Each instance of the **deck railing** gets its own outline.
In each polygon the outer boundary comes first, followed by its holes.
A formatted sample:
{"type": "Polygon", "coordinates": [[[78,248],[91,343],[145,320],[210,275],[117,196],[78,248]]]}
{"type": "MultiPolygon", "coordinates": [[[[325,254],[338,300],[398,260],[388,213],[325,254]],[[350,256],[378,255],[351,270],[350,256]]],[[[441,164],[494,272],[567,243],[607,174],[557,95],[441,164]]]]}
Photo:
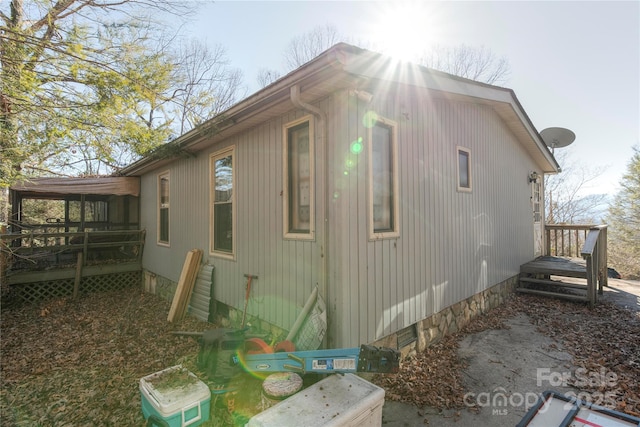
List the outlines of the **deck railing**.
{"type": "Polygon", "coordinates": [[[582,249],[586,240],[588,234],[591,229],[599,226],[587,224],[582,225],[574,224],[545,224],[546,242],[546,255],[551,256],[556,256],[570,258],[580,258],[582,249]]]}
{"type": "Polygon", "coordinates": [[[114,272],[130,271],[141,268],[141,261],[145,238],[145,230],[92,231],[78,232],[38,232],[33,230],[17,234],[0,234],[0,281],[7,284],[16,284],[34,282],[46,277],[63,279],[70,275],[79,283],[81,276],[114,272]]]}
{"type": "Polygon", "coordinates": [[[552,224],[545,226],[546,238],[546,255],[567,258],[583,258],[586,262],[586,271],[588,300],[592,306],[597,298],[596,292],[601,294],[608,281],[607,250],[607,225],[552,224]]]}
{"type": "Polygon", "coordinates": [[[581,252],[581,256],[586,260],[587,267],[587,277],[588,289],[593,293],[589,296],[589,300],[595,302],[597,298],[596,293],[596,288],[595,284],[599,283],[598,290],[599,295],[603,293],[603,286],[608,285],[607,250],[607,225],[592,227],[587,235],[585,243],[581,252]]]}
{"type": "Polygon", "coordinates": [[[17,234],[6,234],[0,235],[0,250],[4,253],[12,256],[19,260],[23,260],[34,265],[45,259],[48,267],[54,267],[60,263],[60,257],[66,254],[82,253],[84,261],[112,258],[119,259],[137,259],[142,252],[140,246],[144,244],[144,231],[138,230],[66,232],[38,232],[33,230],[17,234]]]}

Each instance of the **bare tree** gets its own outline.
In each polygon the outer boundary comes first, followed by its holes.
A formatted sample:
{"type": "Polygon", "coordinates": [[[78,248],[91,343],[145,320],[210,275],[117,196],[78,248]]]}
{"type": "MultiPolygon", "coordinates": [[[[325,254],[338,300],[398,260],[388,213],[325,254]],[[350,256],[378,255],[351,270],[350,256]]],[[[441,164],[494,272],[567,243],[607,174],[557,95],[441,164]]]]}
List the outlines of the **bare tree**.
{"type": "Polygon", "coordinates": [[[603,168],[590,168],[580,164],[571,158],[570,149],[555,150],[554,154],[563,171],[556,175],[545,175],[545,205],[546,223],[550,224],[571,223],[600,223],[598,208],[602,208],[606,201],[607,194],[584,194],[591,184],[595,184],[597,180],[603,173],[603,168]]]}
{"type": "Polygon", "coordinates": [[[509,62],[506,57],[498,57],[489,49],[483,46],[477,47],[461,44],[463,45],[452,47],[447,47],[439,45],[433,47],[424,53],[418,62],[424,66],[473,80],[496,85],[501,85],[507,82],[511,72],[509,62]]]}
{"type": "MultiPolygon", "coordinates": [[[[463,44],[455,47],[435,46],[425,51],[418,61],[421,65],[462,77],[490,84],[502,85],[507,82],[511,71],[509,62],[506,57],[499,57],[491,50],[483,46],[476,47],[463,44]]],[[[340,41],[349,42],[345,37],[339,34],[335,26],[327,24],[328,25],[316,27],[310,31],[294,38],[289,44],[284,52],[285,66],[289,70],[299,67],[340,41]]],[[[350,43],[369,49],[375,50],[377,48],[366,41],[351,41],[350,43]]],[[[263,71],[259,77],[259,82],[264,86],[263,82],[271,82],[269,78],[269,71],[263,71]]]]}
{"type": "Polygon", "coordinates": [[[281,76],[280,72],[270,69],[265,68],[261,68],[258,72],[257,81],[260,87],[265,87],[279,79],[281,76]]]}
{"type": "Polygon", "coordinates": [[[290,70],[297,68],[311,60],[335,44],[339,42],[341,38],[335,26],[328,24],[323,26],[319,26],[304,34],[293,38],[284,52],[284,58],[285,66],[290,70]]]}
{"type": "MultiPolygon", "coordinates": [[[[310,61],[341,40],[335,25],[328,24],[323,26],[317,26],[308,32],[293,38],[287,46],[283,54],[283,58],[285,70],[292,70],[297,68],[310,61]]],[[[265,87],[279,79],[282,74],[276,70],[266,68],[262,68],[258,71],[257,80],[259,87],[265,87]]]]}
{"type": "Polygon", "coordinates": [[[240,92],[242,81],[242,74],[240,70],[230,67],[225,48],[218,44],[210,49],[203,42],[193,39],[180,47],[175,55],[174,73],[172,89],[172,94],[168,94],[167,98],[172,104],[171,110],[177,122],[173,127],[180,135],[230,107],[239,98],[243,96],[240,92]]]}

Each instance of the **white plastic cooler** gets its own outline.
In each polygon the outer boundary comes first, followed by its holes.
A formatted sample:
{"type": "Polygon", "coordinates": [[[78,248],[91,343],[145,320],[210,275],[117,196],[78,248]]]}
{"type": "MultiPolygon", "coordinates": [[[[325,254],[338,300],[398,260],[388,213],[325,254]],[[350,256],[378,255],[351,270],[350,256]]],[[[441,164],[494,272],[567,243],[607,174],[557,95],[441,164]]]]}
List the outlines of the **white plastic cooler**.
{"type": "Polygon", "coordinates": [[[250,419],[245,427],[284,427],[288,426],[323,427],[353,427],[357,426],[378,427],[382,425],[382,409],[385,393],[383,389],[353,374],[334,374],[303,390],[250,419]]]}

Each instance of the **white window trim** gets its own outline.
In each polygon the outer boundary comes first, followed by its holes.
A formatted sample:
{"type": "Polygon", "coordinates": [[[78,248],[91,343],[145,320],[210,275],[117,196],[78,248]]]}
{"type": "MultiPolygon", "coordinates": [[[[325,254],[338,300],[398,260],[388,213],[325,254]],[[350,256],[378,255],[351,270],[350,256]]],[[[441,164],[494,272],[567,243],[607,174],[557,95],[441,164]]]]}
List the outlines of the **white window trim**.
{"type": "Polygon", "coordinates": [[[368,158],[368,213],[369,235],[369,240],[393,239],[400,237],[400,226],[399,203],[400,198],[399,187],[398,152],[397,124],[395,121],[378,116],[375,123],[379,122],[391,128],[391,143],[393,175],[393,191],[394,195],[392,208],[394,221],[392,231],[375,232],[373,213],[373,155],[372,151],[373,141],[373,125],[368,130],[368,141],[369,141],[367,154],[368,158]]]}
{"type": "Polygon", "coordinates": [[[157,222],[156,233],[157,231],[156,241],[157,245],[166,247],[170,247],[171,235],[170,229],[171,213],[171,183],[170,172],[171,171],[167,170],[162,172],[157,175],[157,201],[156,210],[157,222]],[[161,181],[164,177],[168,177],[169,187],[169,213],[168,236],[168,241],[160,241],[161,231],[161,181]]]}
{"type": "Polygon", "coordinates": [[[283,148],[283,188],[282,193],[283,197],[283,235],[285,239],[302,240],[315,240],[315,139],[315,132],[314,119],[312,115],[307,115],[294,121],[284,124],[282,132],[283,148]],[[289,232],[289,184],[288,139],[288,129],[305,122],[309,122],[309,158],[310,188],[309,192],[310,202],[309,231],[306,233],[297,233],[289,232]]]}
{"type": "Polygon", "coordinates": [[[457,170],[456,183],[458,192],[464,192],[468,193],[472,192],[473,185],[472,172],[472,163],[471,150],[467,148],[460,146],[456,146],[456,155],[455,160],[457,165],[456,170],[457,170]],[[468,164],[468,179],[469,187],[462,187],[460,184],[460,161],[459,159],[461,151],[467,154],[468,164]]]}
{"type": "Polygon", "coordinates": [[[236,159],[235,146],[231,146],[219,151],[210,154],[209,159],[209,240],[209,255],[221,258],[232,260],[236,260],[237,236],[237,182],[236,159]],[[215,239],[214,232],[214,221],[215,181],[214,167],[213,167],[215,160],[232,155],[232,178],[233,188],[231,200],[232,206],[232,252],[216,251],[214,248],[215,239]]]}

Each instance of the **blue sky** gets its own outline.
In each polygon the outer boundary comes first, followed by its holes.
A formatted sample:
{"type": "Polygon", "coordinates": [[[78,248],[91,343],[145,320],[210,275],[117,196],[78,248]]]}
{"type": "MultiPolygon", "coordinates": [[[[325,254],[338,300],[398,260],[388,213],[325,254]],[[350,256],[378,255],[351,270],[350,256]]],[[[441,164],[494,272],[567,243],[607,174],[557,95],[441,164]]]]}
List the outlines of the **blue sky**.
{"type": "Polygon", "coordinates": [[[615,193],[633,153],[632,146],[640,146],[640,2],[584,2],[555,1],[551,2],[460,2],[280,1],[219,1],[203,7],[188,28],[189,35],[225,47],[232,66],[242,69],[249,94],[259,89],[256,78],[259,68],[279,69],[284,75],[283,53],[292,39],[318,26],[332,25],[351,42],[362,42],[407,55],[418,54],[432,44],[451,46],[463,44],[489,47],[496,55],[505,57],[510,61],[511,75],[505,86],[513,90],[539,132],[548,127],[567,127],[576,133],[576,141],[569,148],[571,159],[585,167],[599,167],[604,169],[597,184],[584,189],[588,193],[615,193]]]}

